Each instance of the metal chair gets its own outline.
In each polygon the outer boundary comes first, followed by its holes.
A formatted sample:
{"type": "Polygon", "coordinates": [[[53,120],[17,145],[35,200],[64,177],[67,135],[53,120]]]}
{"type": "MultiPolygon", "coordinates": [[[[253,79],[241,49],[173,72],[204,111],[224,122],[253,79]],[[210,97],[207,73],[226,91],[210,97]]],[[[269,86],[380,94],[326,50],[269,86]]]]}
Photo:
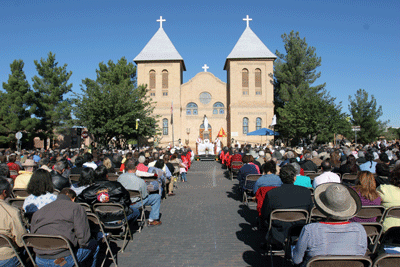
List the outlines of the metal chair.
{"type": "Polygon", "coordinates": [[[316,256],[311,258],[307,263],[306,267],[370,267],[372,266],[372,262],[370,258],[365,256],[336,256],[330,255],[332,256],[316,256]]]}
{"type": "Polygon", "coordinates": [[[87,212],[92,212],[92,210],[89,204],[85,203],[76,203],[82,206],[85,210],[87,212]]]}
{"type": "Polygon", "coordinates": [[[143,204],[143,198],[141,192],[138,190],[128,190],[131,199],[133,198],[137,198],[141,199],[139,200],[141,204],[140,213],[140,217],[137,219],[139,228],[139,232],[140,234],[141,230],[145,224],[145,207],[143,204]]]}
{"type": "Polygon", "coordinates": [[[356,180],[357,180],[358,176],[357,174],[344,173],[343,175],[342,173],[341,179],[342,183],[344,183],[355,184],[356,180]]]}
{"type": "Polygon", "coordinates": [[[22,260],[19,254],[18,250],[19,248],[15,242],[10,238],[6,235],[2,234],[0,234],[0,248],[7,247],[12,249],[18,259],[20,263],[20,266],[26,266],[22,260]]]}
{"type": "Polygon", "coordinates": [[[72,185],[73,182],[78,182],[80,177],[80,174],[70,174],[69,178],[72,185]]]}
{"type": "Polygon", "coordinates": [[[327,216],[322,213],[314,206],[311,210],[308,222],[310,223],[314,222],[325,221],[327,217],[327,216]]]}
{"type": "Polygon", "coordinates": [[[127,239],[129,234],[129,238],[131,239],[132,235],[128,220],[127,221],[127,216],[124,208],[121,204],[111,203],[97,203],[93,205],[93,210],[96,215],[98,215],[105,230],[106,229],[116,230],[120,230],[122,231],[121,235],[112,235],[110,236],[114,238],[118,237],[122,238],[123,235],[123,244],[121,249],[121,253],[123,253],[126,246],[128,242],[127,239]],[[115,225],[111,225],[105,224],[107,223],[103,221],[102,217],[109,215],[113,216],[111,215],[115,214],[123,214],[123,219],[121,219],[121,224],[115,225]]]}
{"type": "Polygon", "coordinates": [[[58,235],[31,234],[24,234],[22,237],[23,243],[26,250],[31,261],[35,263],[34,258],[28,247],[32,247],[35,249],[45,250],[49,250],[68,249],[71,255],[76,266],[80,266],[77,260],[73,249],[71,244],[69,240],[62,236],[58,235]]]}
{"type": "MultiPolygon", "coordinates": [[[[271,255],[271,263],[273,262],[272,255],[284,256],[283,260],[286,262],[288,258],[288,251],[290,247],[291,241],[291,236],[287,235],[285,239],[285,243],[282,245],[284,249],[274,249],[271,242],[270,238],[271,230],[273,227],[273,222],[276,221],[292,223],[292,227],[296,225],[303,225],[307,224],[309,217],[309,212],[304,209],[276,209],[271,212],[270,217],[268,228],[267,236],[268,250],[267,254],[271,255]]],[[[290,227],[287,229],[289,233],[289,231],[290,227]]]]}
{"type": "Polygon", "coordinates": [[[356,216],[357,218],[366,219],[376,218],[376,222],[382,223],[382,221],[383,221],[386,208],[383,206],[380,205],[376,206],[362,206],[360,210],[357,214],[356,216]]]}
{"type": "Polygon", "coordinates": [[[108,173],[107,178],[108,181],[117,181],[119,176],[119,175],[114,174],[110,173],[108,173]]]}
{"type": "Polygon", "coordinates": [[[368,246],[370,253],[374,254],[376,251],[378,244],[378,242],[381,236],[383,231],[383,227],[381,223],[377,222],[361,222],[367,234],[368,240],[368,246]]]}
{"type": "Polygon", "coordinates": [[[30,195],[27,191],[27,189],[19,188],[13,188],[13,190],[12,191],[15,198],[25,198],[29,196],[30,195]]]}
{"type": "Polygon", "coordinates": [[[230,180],[233,180],[234,177],[238,175],[237,174],[239,170],[243,165],[243,162],[239,161],[234,161],[231,163],[231,167],[229,171],[230,180]]]}
{"type": "Polygon", "coordinates": [[[104,235],[102,239],[104,243],[105,243],[107,247],[103,261],[101,266],[103,267],[105,262],[107,258],[107,254],[109,253],[116,267],[118,266],[115,257],[112,252],[109,241],[109,239],[110,233],[106,234],[99,218],[96,214],[87,211],[86,213],[89,223],[91,231],[92,232],[96,234],[100,232],[104,235]]]}
{"type": "Polygon", "coordinates": [[[391,254],[387,253],[382,253],[384,254],[381,254],[375,259],[373,263],[373,267],[387,267],[400,266],[400,254],[394,254],[396,253],[391,254]]]}
{"type": "Polygon", "coordinates": [[[304,177],[305,176],[309,177],[312,182],[315,178],[316,177],[320,175],[321,175],[321,173],[311,172],[309,172],[305,171],[304,173],[304,177]]]}
{"type": "Polygon", "coordinates": [[[23,205],[25,200],[22,198],[9,198],[8,201],[9,204],[23,211],[23,205]]]}
{"type": "MultiPolygon", "coordinates": [[[[263,175],[260,174],[249,174],[248,176],[247,174],[244,184],[244,188],[247,188],[249,185],[254,185],[257,180],[263,175]]],[[[252,195],[253,194],[253,190],[251,189],[243,189],[243,203],[249,206],[248,197],[248,195],[252,195]]],[[[251,186],[252,189],[253,186],[251,186]]]]}

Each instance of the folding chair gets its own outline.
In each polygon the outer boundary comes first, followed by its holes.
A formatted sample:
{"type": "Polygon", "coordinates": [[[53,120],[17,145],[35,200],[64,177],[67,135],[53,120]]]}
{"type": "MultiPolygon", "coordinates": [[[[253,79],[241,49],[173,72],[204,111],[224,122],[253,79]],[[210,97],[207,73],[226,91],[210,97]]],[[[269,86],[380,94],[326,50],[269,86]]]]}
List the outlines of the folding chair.
{"type": "Polygon", "coordinates": [[[0,234],[0,248],[7,247],[12,249],[19,261],[20,262],[20,266],[25,266],[25,265],[20,256],[18,251],[18,247],[14,241],[7,236],[3,234],[0,234]]]}
{"type": "Polygon", "coordinates": [[[341,179],[342,183],[355,184],[356,180],[357,180],[358,176],[357,174],[344,173],[343,175],[342,173],[341,179]]]}
{"type": "Polygon", "coordinates": [[[58,235],[31,234],[24,234],[22,237],[23,243],[26,250],[31,261],[35,264],[35,261],[33,256],[29,249],[31,247],[42,250],[49,250],[68,249],[71,255],[76,266],[79,266],[78,262],[75,255],[71,244],[69,240],[62,236],[58,235]]]}
{"type": "Polygon", "coordinates": [[[308,222],[309,223],[323,221],[325,221],[327,217],[322,213],[314,206],[311,210],[308,222]]]}
{"type": "Polygon", "coordinates": [[[105,254],[101,267],[103,267],[104,264],[107,258],[107,254],[109,253],[116,267],[118,266],[115,257],[112,252],[109,241],[109,237],[110,235],[105,232],[100,220],[96,214],[87,211],[86,214],[89,221],[91,232],[96,234],[100,232],[102,233],[103,237],[102,239],[104,243],[106,243],[107,248],[105,254]]]}
{"type": "Polygon", "coordinates": [[[270,217],[268,228],[267,236],[268,248],[269,248],[267,254],[271,255],[271,263],[273,263],[273,255],[282,256],[285,263],[288,258],[288,251],[290,248],[291,240],[291,236],[287,235],[285,239],[285,243],[281,245],[283,245],[283,249],[273,249],[270,237],[271,230],[273,226],[272,225],[274,221],[293,223],[293,224],[290,228],[296,225],[300,226],[307,224],[309,217],[309,212],[304,209],[276,209],[271,212],[270,217]]]}
{"type": "Polygon", "coordinates": [[[9,204],[23,211],[23,205],[25,200],[22,198],[9,198],[8,201],[9,204]]]}
{"type": "Polygon", "coordinates": [[[85,203],[77,203],[80,205],[84,208],[86,212],[92,212],[92,210],[89,204],[85,203]]]}
{"type": "Polygon", "coordinates": [[[230,179],[231,180],[233,180],[234,177],[238,175],[237,174],[239,170],[243,165],[243,162],[239,161],[234,161],[231,163],[231,167],[229,171],[230,179]]]}
{"type": "Polygon", "coordinates": [[[80,174],[70,174],[69,179],[70,179],[70,183],[72,184],[78,182],[79,182],[80,174]]]}
{"type": "Polygon", "coordinates": [[[378,246],[375,251],[375,253],[381,254],[385,253],[385,246],[387,246],[400,247],[400,227],[398,226],[396,227],[392,227],[387,230],[382,236],[379,242],[378,246]]]}
{"type": "Polygon", "coordinates": [[[117,181],[119,176],[119,175],[114,174],[110,173],[107,175],[107,180],[110,181],[117,181]]]}
{"type": "MultiPolygon", "coordinates": [[[[158,177],[156,176],[145,176],[143,177],[139,177],[142,179],[147,183],[145,184],[148,184],[153,181],[156,181],[158,184],[160,189],[162,185],[158,180],[158,177]]],[[[153,191],[149,193],[154,193],[158,191],[157,189],[156,191],[153,191]]]]}
{"type": "Polygon", "coordinates": [[[381,223],[375,222],[361,222],[367,234],[368,240],[368,246],[369,252],[373,254],[376,252],[376,247],[377,249],[378,242],[381,236],[383,231],[383,227],[381,223]]]}
{"type": "Polygon", "coordinates": [[[384,253],[382,254],[381,254],[375,259],[373,263],[373,267],[387,267],[400,266],[400,254],[384,253]]]}
{"type": "MultiPolygon", "coordinates": [[[[260,174],[251,174],[247,175],[244,183],[243,196],[243,203],[249,206],[248,197],[248,195],[252,195],[253,194],[253,190],[251,189],[244,189],[248,187],[247,186],[254,185],[257,180],[263,175],[260,174]]],[[[253,186],[251,186],[252,189],[253,186]]]]}
{"type": "Polygon", "coordinates": [[[365,256],[336,256],[330,255],[332,256],[316,256],[311,258],[307,263],[306,267],[372,267],[372,262],[370,258],[365,256]]]}
{"type": "Polygon", "coordinates": [[[362,206],[360,210],[357,214],[356,216],[357,218],[366,219],[376,218],[376,222],[381,223],[382,223],[384,216],[386,208],[384,206],[378,205],[376,206],[362,206]]]}
{"type": "Polygon", "coordinates": [[[141,192],[138,190],[128,190],[131,199],[133,198],[137,198],[137,196],[140,200],[141,204],[140,214],[140,218],[137,219],[139,228],[139,232],[140,234],[141,230],[145,224],[145,208],[143,204],[143,200],[141,192]]]}
{"type": "Polygon", "coordinates": [[[304,172],[304,176],[305,176],[309,177],[312,182],[315,178],[316,177],[320,175],[321,175],[321,173],[311,172],[304,172]]]}
{"type": "Polygon", "coordinates": [[[112,203],[97,203],[93,205],[93,210],[96,215],[98,215],[101,220],[102,226],[106,229],[117,230],[121,230],[122,234],[118,236],[119,235],[111,235],[112,238],[120,237],[124,236],[124,240],[123,245],[120,251],[123,253],[126,246],[128,242],[127,239],[129,233],[129,237],[131,240],[132,235],[131,231],[124,207],[120,204],[112,203]],[[101,218],[107,215],[110,216],[114,215],[112,214],[123,214],[125,217],[121,220],[121,224],[119,225],[113,225],[105,224],[104,220],[101,218]]]}
{"type": "Polygon", "coordinates": [[[399,218],[400,220],[400,206],[394,206],[389,208],[388,208],[383,216],[384,217],[380,220],[383,222],[386,217],[392,217],[399,218]]]}
{"type": "Polygon", "coordinates": [[[12,191],[15,198],[25,198],[29,196],[30,195],[27,191],[27,189],[17,188],[13,188],[13,191],[12,191]]]}

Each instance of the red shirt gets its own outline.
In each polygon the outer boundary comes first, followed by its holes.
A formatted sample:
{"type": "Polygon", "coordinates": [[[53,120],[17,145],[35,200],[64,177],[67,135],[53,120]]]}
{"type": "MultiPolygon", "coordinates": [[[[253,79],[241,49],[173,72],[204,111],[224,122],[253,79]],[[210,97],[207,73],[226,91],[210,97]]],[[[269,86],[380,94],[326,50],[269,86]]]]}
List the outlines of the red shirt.
{"type": "Polygon", "coordinates": [[[15,180],[15,179],[19,174],[20,169],[19,165],[15,164],[17,163],[10,162],[6,164],[9,168],[10,173],[10,177],[15,180]]]}

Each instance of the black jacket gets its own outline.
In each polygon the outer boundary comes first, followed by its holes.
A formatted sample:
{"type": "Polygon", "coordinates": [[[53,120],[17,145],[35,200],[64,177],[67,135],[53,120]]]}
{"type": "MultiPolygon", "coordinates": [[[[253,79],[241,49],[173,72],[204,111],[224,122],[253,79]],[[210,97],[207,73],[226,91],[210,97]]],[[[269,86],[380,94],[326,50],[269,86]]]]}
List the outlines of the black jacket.
{"type": "MultiPolygon", "coordinates": [[[[129,192],[117,181],[96,181],[96,183],[83,190],[77,197],[77,202],[87,203],[91,206],[97,203],[114,203],[121,204],[125,209],[127,215],[131,213],[131,209],[129,207],[131,203],[129,192]]],[[[123,213],[103,214],[99,214],[101,219],[104,221],[113,221],[123,219],[123,213]]]]}
{"type": "Polygon", "coordinates": [[[57,172],[53,170],[51,173],[54,189],[56,189],[60,191],[64,188],[68,188],[71,186],[70,183],[69,179],[64,177],[60,174],[57,172]]]}

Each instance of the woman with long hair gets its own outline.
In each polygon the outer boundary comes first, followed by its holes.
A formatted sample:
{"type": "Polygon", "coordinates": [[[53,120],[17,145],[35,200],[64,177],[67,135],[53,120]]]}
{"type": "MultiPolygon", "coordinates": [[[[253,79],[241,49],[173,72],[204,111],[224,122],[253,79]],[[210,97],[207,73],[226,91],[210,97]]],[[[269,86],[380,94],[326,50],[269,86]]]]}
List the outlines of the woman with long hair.
{"type": "MultiPolygon", "coordinates": [[[[359,196],[361,200],[362,206],[372,206],[381,204],[381,199],[379,194],[376,188],[376,183],[374,175],[368,171],[359,171],[357,178],[357,185],[353,187],[359,196]]],[[[349,220],[355,222],[376,222],[376,218],[364,219],[355,217],[349,220]]]]}

